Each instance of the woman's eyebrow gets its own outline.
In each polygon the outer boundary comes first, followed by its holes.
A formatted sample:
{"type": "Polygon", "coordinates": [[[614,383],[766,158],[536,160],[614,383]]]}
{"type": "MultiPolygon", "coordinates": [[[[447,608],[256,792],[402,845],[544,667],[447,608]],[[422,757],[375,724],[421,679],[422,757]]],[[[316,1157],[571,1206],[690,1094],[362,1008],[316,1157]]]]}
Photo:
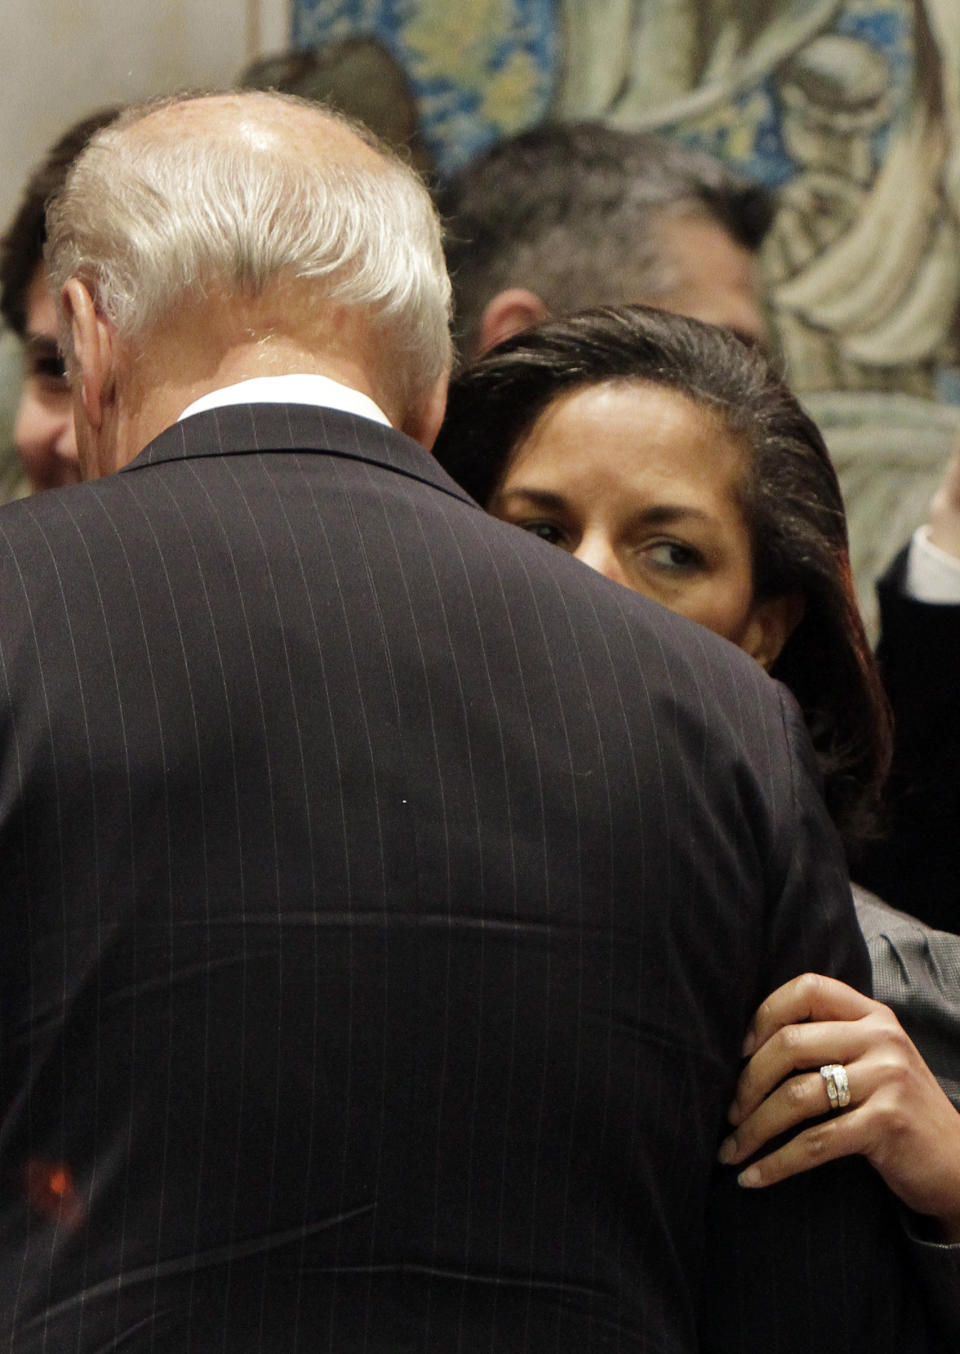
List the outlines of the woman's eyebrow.
{"type": "Polygon", "coordinates": [[[511,486],[510,488],[499,491],[499,496],[503,499],[511,499],[521,497],[540,508],[558,510],[565,506],[565,501],[563,497],[555,492],[520,486],[511,486]]]}
{"type": "MultiPolygon", "coordinates": [[[[712,514],[694,506],[683,504],[661,503],[639,508],[631,516],[631,521],[638,526],[664,526],[691,519],[709,524],[715,520],[712,514]]],[[[514,485],[499,492],[498,499],[508,502],[520,498],[538,509],[549,511],[563,511],[566,507],[566,499],[554,491],[520,485],[514,485]]]]}
{"type": "Polygon", "coordinates": [[[59,345],[55,339],[46,334],[32,332],[28,332],[24,340],[24,348],[29,357],[57,357],[61,356],[59,345]]]}
{"type": "Polygon", "coordinates": [[[710,522],[714,520],[712,514],[691,505],[666,503],[653,505],[638,510],[634,517],[637,522],[646,525],[665,525],[678,521],[692,518],[704,522],[710,522]]]}

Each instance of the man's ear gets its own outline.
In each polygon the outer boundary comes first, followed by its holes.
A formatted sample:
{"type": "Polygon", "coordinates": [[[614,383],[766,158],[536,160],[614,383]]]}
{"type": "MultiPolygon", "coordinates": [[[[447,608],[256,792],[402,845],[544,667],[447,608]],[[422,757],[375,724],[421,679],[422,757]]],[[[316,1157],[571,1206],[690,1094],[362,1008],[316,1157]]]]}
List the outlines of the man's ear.
{"type": "Polygon", "coordinates": [[[431,450],[438,434],[445,412],[449,375],[449,371],[444,371],[435,383],[433,387],[416,408],[408,412],[399,429],[426,449],[431,450]]]}
{"type": "Polygon", "coordinates": [[[511,288],[498,293],[487,305],[482,315],[478,337],[477,355],[484,353],[507,338],[548,318],[551,313],[541,298],[531,291],[521,288],[511,288]]]}
{"type": "Polygon", "coordinates": [[[66,282],[61,291],[61,304],[65,320],[70,328],[79,389],[79,402],[92,429],[98,431],[102,427],[105,407],[113,398],[115,383],[115,355],[112,332],[104,317],[97,311],[95,303],[85,284],[76,277],[66,282]]]}
{"type": "Polygon", "coordinates": [[[802,618],[805,608],[805,602],[801,592],[794,590],[756,603],[752,610],[745,636],[740,646],[767,670],[772,667],[790,636],[802,618]]]}

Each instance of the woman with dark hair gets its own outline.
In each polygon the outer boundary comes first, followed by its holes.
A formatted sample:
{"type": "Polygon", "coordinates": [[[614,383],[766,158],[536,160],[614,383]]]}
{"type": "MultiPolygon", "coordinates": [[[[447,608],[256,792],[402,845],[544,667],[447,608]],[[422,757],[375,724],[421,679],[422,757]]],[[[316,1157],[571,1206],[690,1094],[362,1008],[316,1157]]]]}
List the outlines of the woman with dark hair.
{"type": "MultiPolygon", "coordinates": [[[[721,329],[650,308],[601,308],[550,322],[516,336],[464,369],[451,384],[446,419],[434,450],[439,461],[489,512],[567,550],[614,580],[655,599],[737,643],[792,690],[803,712],[823,773],[825,798],[851,859],[873,828],[891,748],[888,710],[857,607],[850,573],[843,502],[827,449],[816,427],[763,357],[721,329]]],[[[757,1014],[744,1052],[751,1054],[730,1113],[734,1131],[721,1150],[721,1160],[741,1164],[772,1138],[832,1108],[846,1111],[802,1133],[741,1174],[745,1187],[764,1186],[832,1157],[862,1151],[909,1207],[933,1219],[938,1241],[960,1241],[960,1118],[890,1009],[830,978],[805,975],[773,994],[757,1014]]],[[[861,896],[857,899],[862,923],[884,905],[861,896]]]]}
{"type": "MultiPolygon", "coordinates": [[[[587,413],[592,402],[597,424],[590,448],[581,443],[576,454],[604,462],[609,455],[595,433],[621,411],[630,436],[631,421],[639,443],[647,437],[650,401],[661,392],[673,392],[673,408],[703,428],[704,442],[731,443],[727,512],[741,517],[750,557],[752,602],[783,641],[778,653],[760,661],[792,690],[802,709],[823,769],[826,801],[849,850],[871,829],[889,757],[889,722],[885,699],[859,615],[849,569],[844,511],[836,477],[820,432],[760,354],[715,327],[640,306],[600,309],[549,322],[514,338],[465,369],[451,384],[445,422],[434,452],[453,478],[492,512],[581,556],[588,547],[572,516],[552,516],[519,492],[517,457],[546,418],[554,445],[558,417],[587,413]]],[[[633,560],[633,578],[618,579],[709,625],[710,621],[684,600],[685,582],[696,582],[694,562],[674,554],[674,578],[658,592],[642,584],[639,560],[644,549],[697,550],[661,513],[651,531],[626,528],[618,553],[633,560]]],[[[572,456],[564,450],[548,473],[553,488],[560,461],[569,472],[572,456]]],[[[541,474],[526,455],[524,475],[541,474]]],[[[690,440],[687,428],[677,430],[678,445],[690,440]]]]}

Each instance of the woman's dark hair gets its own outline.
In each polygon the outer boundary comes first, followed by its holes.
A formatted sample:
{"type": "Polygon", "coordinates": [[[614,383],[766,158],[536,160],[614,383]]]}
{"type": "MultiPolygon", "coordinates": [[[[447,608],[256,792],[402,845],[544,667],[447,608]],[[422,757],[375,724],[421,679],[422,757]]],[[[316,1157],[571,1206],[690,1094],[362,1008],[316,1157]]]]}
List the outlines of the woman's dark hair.
{"type": "Polygon", "coordinates": [[[720,328],[646,307],[600,308],[548,322],[514,337],[466,367],[452,382],[444,424],[434,450],[441,465],[483,505],[488,504],[513,454],[549,403],[578,388],[608,382],[639,381],[676,390],[713,413],[750,451],[750,465],[738,492],[752,544],[754,595],[759,600],[795,591],[804,598],[805,612],[770,671],[792,690],[801,707],[820,762],[828,808],[850,852],[874,830],[881,788],[889,765],[891,734],[888,708],[858,610],[851,576],[844,509],[836,475],[819,430],[763,356],[720,328]]]}
{"type": "Polygon", "coordinates": [[[111,106],[90,115],[71,126],[53,145],[27,181],[19,207],[0,242],[0,314],[12,330],[22,338],[26,329],[26,298],[31,281],[42,262],[46,233],[46,205],[62,188],[71,166],[94,134],[115,119],[121,110],[111,106]]]}

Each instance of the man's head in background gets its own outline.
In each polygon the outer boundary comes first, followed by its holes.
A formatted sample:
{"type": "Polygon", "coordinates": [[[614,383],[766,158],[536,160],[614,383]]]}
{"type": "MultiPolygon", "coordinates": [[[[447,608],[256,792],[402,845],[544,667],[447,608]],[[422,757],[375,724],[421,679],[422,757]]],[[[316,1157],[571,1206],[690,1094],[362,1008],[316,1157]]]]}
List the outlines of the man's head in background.
{"type": "Polygon", "coordinates": [[[772,221],[773,201],[766,190],[735,173],[714,158],[652,135],[614,130],[597,123],[544,125],[499,143],[466,167],[440,194],[440,209],[447,222],[447,256],[455,293],[455,333],[464,359],[547,317],[599,304],[644,303],[724,326],[755,343],[766,335],[755,274],[755,256],[772,221]]]}
{"type": "Polygon", "coordinates": [[[113,107],[94,113],[68,128],[29,177],[19,207],[0,243],[0,311],[6,324],[24,342],[25,367],[14,432],[16,446],[32,490],[42,490],[76,482],[80,478],[70,395],[58,346],[55,301],[48,287],[43,255],[46,237],[45,205],[62,187],[68,171],[93,134],[115,118],[119,110],[113,107]]]}

